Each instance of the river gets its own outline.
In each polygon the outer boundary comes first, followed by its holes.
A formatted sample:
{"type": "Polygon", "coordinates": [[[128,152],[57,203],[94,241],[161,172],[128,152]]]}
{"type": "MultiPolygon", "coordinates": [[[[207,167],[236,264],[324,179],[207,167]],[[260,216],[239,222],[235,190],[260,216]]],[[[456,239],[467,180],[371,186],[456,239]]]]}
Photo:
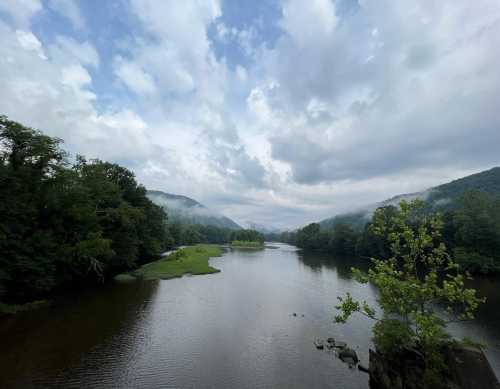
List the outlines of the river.
{"type": "MultiPolygon", "coordinates": [[[[371,322],[366,318],[357,316],[346,325],[333,324],[335,297],[348,291],[355,297],[375,303],[376,291],[369,285],[359,285],[350,278],[349,269],[353,262],[315,253],[304,253],[291,246],[279,244],[277,249],[268,248],[260,251],[228,249],[222,257],[211,260],[211,265],[221,270],[218,274],[186,277],[164,281],[112,283],[102,288],[68,297],[54,305],[0,321],[0,388],[335,388],[351,389],[368,387],[368,376],[344,364],[330,352],[316,350],[312,341],[317,337],[332,337],[346,342],[356,350],[362,362],[368,364],[371,322]]],[[[479,310],[477,322],[455,325],[451,330],[458,335],[467,335],[489,345],[486,352],[494,370],[498,372],[500,367],[500,281],[481,279],[474,283],[489,302],[479,310]]]]}

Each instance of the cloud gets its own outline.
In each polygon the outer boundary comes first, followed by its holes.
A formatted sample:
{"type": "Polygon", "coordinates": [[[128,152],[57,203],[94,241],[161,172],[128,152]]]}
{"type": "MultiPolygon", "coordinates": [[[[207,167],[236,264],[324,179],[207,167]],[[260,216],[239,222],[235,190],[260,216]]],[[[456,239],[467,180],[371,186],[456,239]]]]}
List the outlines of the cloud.
{"type": "Polygon", "coordinates": [[[307,45],[315,45],[318,39],[325,40],[331,38],[337,23],[334,2],[330,0],[313,0],[305,4],[300,0],[287,0],[283,6],[283,17],[279,25],[289,34],[294,42],[298,47],[303,48],[307,45]]]}
{"type": "Polygon", "coordinates": [[[491,1],[481,1],[481,7],[472,9],[464,2],[424,3],[410,7],[390,2],[375,5],[370,2],[362,2],[358,10],[342,17],[334,10],[334,2],[318,2],[311,8],[300,2],[285,2],[281,25],[287,33],[280,38],[274,50],[266,51],[261,59],[265,73],[278,87],[253,89],[247,100],[248,106],[262,126],[271,125],[274,131],[269,134],[273,158],[289,164],[296,183],[310,185],[347,179],[361,180],[402,172],[410,173],[421,167],[481,167],[498,160],[494,150],[487,145],[500,142],[500,120],[490,114],[499,100],[500,75],[491,71],[500,61],[500,55],[494,49],[500,42],[500,6],[491,1]],[[322,19],[314,13],[325,7],[328,11],[322,19]],[[317,23],[305,23],[315,18],[317,23]]]}
{"type": "Polygon", "coordinates": [[[56,61],[62,63],[80,63],[86,66],[89,65],[96,69],[99,65],[100,61],[99,55],[94,46],[87,41],[83,42],[79,42],[71,37],[61,36],[56,36],[55,43],[49,46],[49,51],[52,58],[56,61]]]}
{"type": "Polygon", "coordinates": [[[151,75],[142,70],[140,66],[134,63],[125,61],[122,57],[117,57],[115,60],[115,73],[132,91],[140,95],[148,95],[156,93],[156,87],[153,79],[151,75]]]}
{"type": "Polygon", "coordinates": [[[68,19],[73,25],[77,29],[84,29],[86,25],[85,21],[80,11],[78,3],[74,0],[49,0],[48,4],[51,9],[58,13],[62,16],[68,19]]]}
{"type": "Polygon", "coordinates": [[[30,31],[16,30],[16,35],[18,42],[23,49],[36,52],[41,59],[47,59],[43,50],[40,42],[35,35],[33,35],[30,31]]]}
{"type": "Polygon", "coordinates": [[[28,27],[30,23],[30,19],[37,13],[42,10],[42,3],[38,0],[2,0],[0,3],[0,12],[4,12],[8,14],[16,24],[20,27],[28,27]]]}
{"type": "Polygon", "coordinates": [[[293,227],[389,198],[398,193],[414,192],[500,163],[496,145],[500,143],[500,119],[496,113],[500,97],[500,51],[500,4],[495,0],[479,0],[472,5],[466,0],[444,0],[439,2],[322,0],[306,2],[295,0],[251,2],[234,10],[216,0],[184,1],[133,0],[118,3],[119,7],[104,7],[89,32],[76,2],[47,1],[43,4],[72,22],[74,28],[69,30],[66,21],[44,10],[40,1],[4,1],[0,2],[0,113],[64,139],[69,151],[119,162],[134,170],[139,180],[151,188],[188,195],[240,222],[245,220],[282,227],[293,227]]]}

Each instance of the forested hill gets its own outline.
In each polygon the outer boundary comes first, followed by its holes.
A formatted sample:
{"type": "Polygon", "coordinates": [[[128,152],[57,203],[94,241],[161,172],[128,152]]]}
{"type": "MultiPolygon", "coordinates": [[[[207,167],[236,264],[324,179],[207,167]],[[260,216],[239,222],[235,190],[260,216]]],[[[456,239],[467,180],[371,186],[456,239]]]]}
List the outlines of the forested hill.
{"type": "Polygon", "coordinates": [[[494,168],[449,182],[421,192],[398,195],[382,202],[367,206],[355,212],[337,215],[331,218],[325,219],[320,222],[321,227],[327,229],[331,229],[337,224],[345,224],[349,225],[356,230],[361,230],[370,220],[370,216],[375,209],[382,206],[393,205],[397,205],[402,199],[409,200],[419,198],[424,200],[435,209],[446,210],[454,209],[458,203],[459,200],[467,191],[476,189],[494,196],[500,196],[500,167],[494,167],[494,168]]]}
{"type": "Polygon", "coordinates": [[[239,225],[229,218],[213,211],[197,201],[186,196],[172,194],[154,190],[147,190],[147,197],[156,204],[164,208],[167,212],[170,220],[190,224],[199,224],[207,226],[213,226],[221,228],[225,228],[235,230],[242,229],[239,225]]]}

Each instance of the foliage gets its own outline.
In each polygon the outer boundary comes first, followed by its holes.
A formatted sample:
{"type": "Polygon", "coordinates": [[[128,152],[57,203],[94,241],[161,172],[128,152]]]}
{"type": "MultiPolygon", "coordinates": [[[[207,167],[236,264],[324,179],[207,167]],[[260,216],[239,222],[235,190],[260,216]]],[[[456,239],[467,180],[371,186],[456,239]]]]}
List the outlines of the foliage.
{"type": "Polygon", "coordinates": [[[460,202],[461,206],[451,214],[451,233],[450,240],[454,248],[454,253],[458,262],[466,268],[473,271],[486,273],[500,270],[500,199],[479,191],[469,191],[463,197],[460,202]]]}
{"type": "Polygon", "coordinates": [[[240,229],[242,230],[237,230],[232,232],[230,236],[230,240],[231,242],[236,241],[242,241],[259,242],[262,244],[264,241],[264,235],[259,232],[255,230],[249,229],[240,229]]]}
{"type": "Polygon", "coordinates": [[[68,162],[66,153],[60,148],[61,140],[49,137],[38,131],[9,120],[5,116],[0,118],[0,300],[7,302],[23,302],[44,296],[58,289],[99,282],[123,270],[130,269],[159,255],[168,245],[166,217],[162,209],[147,199],[145,189],[137,183],[132,172],[118,165],[98,160],[87,161],[79,155],[73,165],[68,162]]]}
{"type": "Polygon", "coordinates": [[[344,297],[338,297],[340,303],[336,308],[341,311],[335,318],[338,323],[345,323],[353,313],[358,312],[378,321],[374,328],[374,342],[377,348],[384,352],[396,353],[404,347],[415,347],[422,351],[427,361],[438,363],[437,355],[440,347],[448,338],[445,329],[447,321],[472,319],[474,311],[483,300],[477,297],[474,289],[470,289],[465,286],[465,276],[458,271],[458,266],[449,255],[442,240],[443,223],[439,215],[426,213],[424,203],[418,199],[410,203],[402,201],[399,209],[393,210],[389,216],[383,209],[377,210],[373,217],[372,229],[374,234],[387,238],[390,248],[390,257],[380,259],[372,259],[373,267],[366,273],[353,269],[354,277],[362,283],[370,282],[378,288],[379,294],[378,302],[383,314],[377,318],[375,310],[365,302],[355,301],[349,293],[344,297]],[[442,316],[435,313],[438,305],[444,308],[446,315],[442,316]]]}
{"type": "Polygon", "coordinates": [[[260,248],[264,247],[264,246],[263,242],[255,241],[244,241],[236,240],[231,242],[231,246],[236,247],[241,247],[256,248],[260,248]]]}
{"type": "MultiPolygon", "coordinates": [[[[470,190],[465,192],[461,198],[455,201],[454,209],[449,209],[440,216],[443,222],[442,237],[444,242],[463,269],[475,273],[488,273],[500,271],[500,198],[478,190],[470,190]]],[[[347,256],[388,258],[392,249],[387,235],[376,233],[373,228],[374,221],[373,217],[362,230],[357,230],[350,225],[337,222],[331,229],[325,228],[320,224],[312,223],[294,232],[281,233],[280,240],[305,249],[323,250],[336,254],[347,256]]],[[[398,210],[396,206],[388,205],[377,209],[378,218],[389,220],[394,217],[398,210]]],[[[421,212],[431,216],[435,212],[435,208],[429,206],[427,202],[422,207],[421,212]]],[[[495,187],[491,182],[489,188],[495,187]]]]}

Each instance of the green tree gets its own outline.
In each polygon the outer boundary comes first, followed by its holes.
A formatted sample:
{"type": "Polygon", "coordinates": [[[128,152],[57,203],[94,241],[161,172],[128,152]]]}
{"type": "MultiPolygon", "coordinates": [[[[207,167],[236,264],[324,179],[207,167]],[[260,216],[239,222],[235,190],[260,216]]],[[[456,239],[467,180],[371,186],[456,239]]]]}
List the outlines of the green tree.
{"type": "Polygon", "coordinates": [[[465,193],[461,200],[460,208],[453,213],[451,222],[453,230],[453,235],[452,240],[454,247],[454,255],[458,263],[467,269],[476,272],[483,272],[500,271],[500,200],[478,190],[473,190],[465,193]]]}
{"type": "Polygon", "coordinates": [[[416,200],[410,203],[402,201],[399,209],[389,217],[380,209],[374,213],[372,228],[374,233],[387,238],[390,245],[391,254],[389,258],[373,259],[373,267],[366,273],[352,268],[354,276],[360,282],[372,282],[379,290],[378,303],[382,311],[380,316],[366,301],[355,301],[350,294],[338,298],[340,303],[336,307],[340,312],[334,319],[339,323],[345,323],[352,314],[357,312],[377,320],[374,329],[374,342],[378,351],[391,354],[399,352],[404,347],[414,347],[420,350],[429,364],[437,368],[440,360],[440,350],[448,338],[445,328],[447,321],[472,319],[474,311],[483,300],[477,297],[475,290],[465,287],[465,276],[458,271],[458,266],[448,254],[441,236],[443,224],[439,215],[430,215],[425,212],[423,201],[416,200]],[[437,314],[438,306],[444,307],[445,317],[437,314]]]}
{"type": "Polygon", "coordinates": [[[166,247],[168,240],[165,213],[147,198],[145,188],[137,183],[132,172],[118,165],[97,160],[88,161],[77,155],[76,162],[72,167],[67,160],[67,154],[60,148],[61,140],[49,137],[35,130],[1,116],[0,121],[0,300],[7,302],[22,302],[47,295],[55,290],[104,280],[118,272],[134,267],[139,263],[153,259],[166,247]]]}
{"type": "Polygon", "coordinates": [[[333,253],[341,255],[354,255],[357,235],[354,231],[348,224],[339,223],[334,226],[329,243],[329,248],[333,253]]]}

